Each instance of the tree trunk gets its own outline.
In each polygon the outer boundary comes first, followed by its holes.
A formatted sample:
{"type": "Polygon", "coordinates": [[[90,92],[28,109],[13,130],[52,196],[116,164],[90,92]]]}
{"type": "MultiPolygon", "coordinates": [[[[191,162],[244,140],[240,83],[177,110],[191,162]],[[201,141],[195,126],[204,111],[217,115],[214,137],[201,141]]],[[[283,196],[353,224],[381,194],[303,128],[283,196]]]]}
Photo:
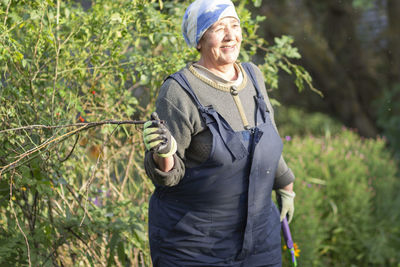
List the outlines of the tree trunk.
{"type": "Polygon", "coordinates": [[[387,4],[388,22],[389,20],[388,33],[388,40],[389,38],[388,46],[388,50],[387,52],[389,64],[388,65],[389,69],[388,70],[389,77],[388,78],[390,87],[394,86],[400,83],[400,21],[399,17],[400,13],[400,0],[388,0],[387,4]]]}

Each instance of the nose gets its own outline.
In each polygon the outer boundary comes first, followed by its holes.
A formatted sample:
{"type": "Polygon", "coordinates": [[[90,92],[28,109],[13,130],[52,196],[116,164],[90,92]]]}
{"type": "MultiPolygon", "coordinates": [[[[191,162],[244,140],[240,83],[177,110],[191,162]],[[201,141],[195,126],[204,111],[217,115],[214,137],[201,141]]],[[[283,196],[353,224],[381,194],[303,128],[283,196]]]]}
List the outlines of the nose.
{"type": "Polygon", "coordinates": [[[234,38],[234,29],[231,27],[226,27],[225,30],[225,34],[224,39],[227,40],[233,40],[234,38]]]}

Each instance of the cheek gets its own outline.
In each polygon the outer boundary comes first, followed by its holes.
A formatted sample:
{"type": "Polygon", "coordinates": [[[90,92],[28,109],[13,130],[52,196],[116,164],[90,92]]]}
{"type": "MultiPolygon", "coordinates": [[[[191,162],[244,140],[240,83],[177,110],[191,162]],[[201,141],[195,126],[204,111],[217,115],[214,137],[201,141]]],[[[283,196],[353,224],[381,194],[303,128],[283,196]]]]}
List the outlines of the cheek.
{"type": "Polygon", "coordinates": [[[214,48],[219,46],[220,45],[220,41],[219,43],[218,39],[212,39],[209,41],[209,45],[207,45],[211,48],[214,48]]]}
{"type": "Polygon", "coordinates": [[[236,41],[237,39],[237,42],[241,43],[242,41],[242,31],[240,30],[237,34],[236,41]]]}
{"type": "Polygon", "coordinates": [[[218,38],[215,37],[217,36],[210,35],[209,36],[205,36],[207,37],[205,38],[203,44],[202,42],[202,47],[206,48],[207,49],[211,49],[218,46],[219,45],[218,38]]]}

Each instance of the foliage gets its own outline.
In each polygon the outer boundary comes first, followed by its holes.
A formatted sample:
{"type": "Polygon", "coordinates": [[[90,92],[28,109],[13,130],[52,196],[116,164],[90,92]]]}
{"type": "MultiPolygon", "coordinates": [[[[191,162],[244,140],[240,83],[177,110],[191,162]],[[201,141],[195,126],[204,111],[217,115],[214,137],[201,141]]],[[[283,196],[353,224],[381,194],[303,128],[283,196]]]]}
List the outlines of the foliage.
{"type": "Polygon", "coordinates": [[[373,2],[375,1],[367,0],[353,0],[352,3],[352,4],[354,8],[363,9],[365,10],[373,7],[375,3],[373,2]]]}
{"type": "MultiPolygon", "coordinates": [[[[174,36],[176,24],[160,23],[168,15],[159,13],[156,5],[146,5],[144,1],[125,2],[97,1],[87,13],[79,7],[66,2],[34,1],[19,2],[5,1],[10,12],[2,17],[5,23],[1,41],[2,82],[1,97],[2,127],[9,128],[32,124],[63,124],[81,120],[92,121],[107,119],[135,118],[146,114],[146,106],[140,106],[138,99],[156,94],[155,90],[169,70],[166,65],[172,63],[178,67],[185,63],[183,58],[175,57],[176,63],[156,51],[158,46],[175,47],[177,40],[174,36]],[[26,15],[25,9],[32,10],[26,15]]],[[[3,185],[5,212],[2,216],[1,228],[5,233],[1,249],[4,254],[1,258],[3,264],[25,265],[31,263],[36,266],[43,265],[111,265],[115,262],[150,265],[145,225],[147,196],[153,187],[144,177],[140,164],[142,147],[134,128],[128,127],[117,130],[107,126],[97,131],[90,131],[81,135],[76,148],[72,139],[31,155],[17,168],[2,175],[3,185]],[[75,148],[74,153],[68,159],[68,154],[75,148]]],[[[65,130],[56,131],[45,130],[8,133],[2,135],[2,165],[12,162],[17,155],[65,133],[65,130]]]]}
{"type": "MultiPolygon", "coordinates": [[[[143,148],[139,129],[132,126],[105,126],[78,133],[71,128],[37,129],[14,131],[1,131],[27,125],[63,125],[76,122],[146,118],[154,108],[154,102],[157,91],[166,76],[176,71],[198,56],[195,50],[187,48],[181,35],[180,24],[184,9],[188,3],[179,1],[109,0],[95,0],[87,11],[74,1],[48,0],[19,1],[0,0],[0,167],[0,265],[13,266],[115,266],[150,266],[147,238],[147,201],[153,187],[146,177],[142,164],[143,148]]],[[[239,58],[244,61],[250,59],[258,49],[265,48],[256,33],[261,17],[253,18],[245,7],[246,1],[241,1],[238,5],[246,42],[239,58]]],[[[307,83],[311,81],[304,70],[288,61],[294,51],[289,37],[282,37],[266,56],[277,59],[268,61],[275,73],[280,69],[289,69],[307,83]]],[[[268,81],[277,87],[277,78],[274,73],[268,81]]]]}
{"type": "Polygon", "coordinates": [[[394,161],[391,154],[386,148],[385,139],[362,139],[354,132],[345,129],[331,137],[320,137],[306,136],[302,138],[295,137],[285,143],[284,152],[286,161],[296,175],[297,179],[295,187],[296,194],[296,208],[294,220],[291,224],[292,235],[300,250],[299,266],[397,266],[400,262],[399,252],[400,246],[400,228],[398,222],[400,218],[400,198],[397,193],[400,188],[398,162],[394,161]]]}
{"type": "Polygon", "coordinates": [[[400,102],[400,86],[399,84],[392,89],[394,90],[384,90],[382,97],[378,99],[375,103],[375,105],[378,111],[378,117],[377,124],[383,129],[383,133],[394,150],[398,158],[400,158],[400,102]]]}
{"type": "Polygon", "coordinates": [[[293,107],[278,106],[274,108],[275,110],[275,119],[279,132],[281,136],[295,136],[293,135],[302,136],[312,135],[317,136],[328,136],[334,135],[341,132],[342,126],[338,121],[332,118],[327,115],[317,112],[313,113],[308,113],[301,109],[293,107]]]}

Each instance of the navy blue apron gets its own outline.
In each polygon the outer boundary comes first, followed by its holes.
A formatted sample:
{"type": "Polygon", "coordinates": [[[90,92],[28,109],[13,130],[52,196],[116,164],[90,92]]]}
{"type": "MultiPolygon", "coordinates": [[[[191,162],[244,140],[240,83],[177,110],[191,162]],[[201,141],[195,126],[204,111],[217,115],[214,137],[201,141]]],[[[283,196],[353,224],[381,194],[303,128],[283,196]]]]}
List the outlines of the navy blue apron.
{"type": "Polygon", "coordinates": [[[235,132],[225,120],[210,106],[203,106],[194,93],[187,79],[181,71],[168,77],[177,81],[181,86],[192,97],[213,137],[212,151],[208,159],[198,167],[187,168],[184,176],[178,185],[171,187],[156,186],[149,205],[149,235],[151,255],[154,266],[166,267],[189,266],[218,266],[251,267],[272,265],[281,266],[281,243],[279,213],[271,198],[271,194],[276,170],[282,150],[283,144],[270,119],[266,105],[250,64],[243,64],[257,92],[255,98],[257,109],[255,116],[256,126],[248,130],[235,132]]]}

